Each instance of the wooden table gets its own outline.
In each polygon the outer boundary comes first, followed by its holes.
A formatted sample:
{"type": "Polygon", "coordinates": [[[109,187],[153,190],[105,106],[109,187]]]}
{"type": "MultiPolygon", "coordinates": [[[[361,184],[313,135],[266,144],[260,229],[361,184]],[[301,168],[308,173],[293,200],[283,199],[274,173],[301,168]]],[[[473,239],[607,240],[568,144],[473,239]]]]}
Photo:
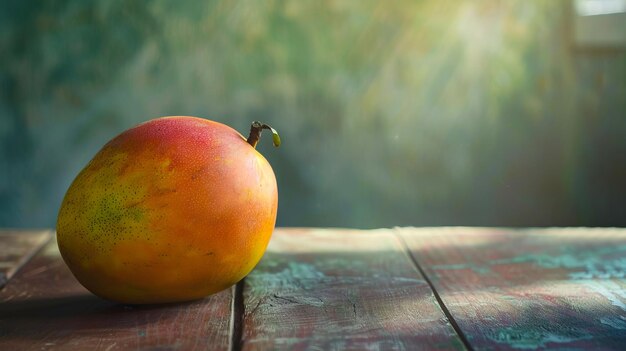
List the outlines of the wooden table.
{"type": "Polygon", "coordinates": [[[235,287],[195,302],[153,306],[126,306],[102,300],[92,295],[77,283],[60,258],[52,231],[0,231],[0,350],[238,350],[379,350],[460,349],[493,350],[554,348],[561,349],[626,350],[626,229],[396,228],[364,231],[337,229],[277,229],[266,254],[254,271],[235,287]]]}

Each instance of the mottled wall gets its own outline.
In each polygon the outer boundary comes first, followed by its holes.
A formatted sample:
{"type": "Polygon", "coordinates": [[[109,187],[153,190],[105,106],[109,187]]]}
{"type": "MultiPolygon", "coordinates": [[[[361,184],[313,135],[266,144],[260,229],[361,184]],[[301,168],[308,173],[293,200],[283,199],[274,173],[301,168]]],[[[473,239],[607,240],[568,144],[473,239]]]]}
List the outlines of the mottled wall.
{"type": "Polygon", "coordinates": [[[285,146],[275,151],[267,139],[259,148],[275,167],[280,189],[279,225],[372,227],[402,225],[626,225],[626,56],[623,50],[574,50],[570,44],[569,1],[534,0],[486,1],[173,1],[6,1],[0,7],[0,226],[53,226],[62,196],[75,175],[108,139],[143,120],[165,115],[195,115],[222,121],[246,134],[251,120],[260,119],[279,129],[285,146]]]}

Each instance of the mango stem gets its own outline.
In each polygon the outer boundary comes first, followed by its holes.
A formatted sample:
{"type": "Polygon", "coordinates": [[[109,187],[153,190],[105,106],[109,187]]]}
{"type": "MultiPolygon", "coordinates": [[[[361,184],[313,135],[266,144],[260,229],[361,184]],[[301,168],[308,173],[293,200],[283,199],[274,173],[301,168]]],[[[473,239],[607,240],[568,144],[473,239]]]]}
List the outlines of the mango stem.
{"type": "Polygon", "coordinates": [[[273,144],[275,147],[279,147],[281,143],[281,139],[278,133],[275,129],[268,125],[262,123],[258,121],[253,121],[251,125],[250,133],[247,141],[251,146],[255,148],[260,138],[262,130],[266,129],[270,130],[273,134],[272,138],[273,140],[273,144]]]}

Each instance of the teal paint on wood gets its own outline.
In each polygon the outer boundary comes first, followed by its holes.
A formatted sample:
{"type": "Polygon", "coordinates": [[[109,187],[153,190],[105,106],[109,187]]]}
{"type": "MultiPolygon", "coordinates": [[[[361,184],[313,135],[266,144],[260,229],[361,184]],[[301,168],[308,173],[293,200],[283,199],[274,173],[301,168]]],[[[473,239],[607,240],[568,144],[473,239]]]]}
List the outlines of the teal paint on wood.
{"type": "MultiPolygon", "coordinates": [[[[473,349],[519,350],[557,348],[564,349],[621,350],[626,343],[626,283],[624,277],[626,229],[545,229],[517,230],[478,228],[408,228],[404,229],[369,231],[330,229],[278,229],[262,262],[243,282],[243,300],[232,299],[231,289],[205,299],[189,303],[138,307],[120,305],[102,300],[90,294],[76,282],[61,260],[55,243],[51,242],[19,271],[0,294],[0,349],[14,350],[43,348],[112,350],[137,349],[316,349],[462,349],[463,345],[439,306],[423,276],[418,273],[398,237],[408,246],[473,349]]],[[[15,235],[0,235],[0,248],[8,248],[15,235]]]]}
{"type": "Polygon", "coordinates": [[[340,350],[388,349],[394,350],[445,349],[463,349],[463,345],[439,307],[431,290],[414,266],[401,244],[388,230],[366,231],[325,229],[293,230],[278,229],[274,234],[267,253],[253,272],[244,280],[244,313],[242,346],[243,350],[303,350],[307,349],[340,350]]]}
{"type": "Polygon", "coordinates": [[[475,228],[404,228],[398,232],[433,283],[435,288],[472,346],[478,349],[537,349],[548,348],[621,350],[626,344],[626,282],[624,278],[626,254],[626,229],[540,229],[518,230],[475,228]]]}

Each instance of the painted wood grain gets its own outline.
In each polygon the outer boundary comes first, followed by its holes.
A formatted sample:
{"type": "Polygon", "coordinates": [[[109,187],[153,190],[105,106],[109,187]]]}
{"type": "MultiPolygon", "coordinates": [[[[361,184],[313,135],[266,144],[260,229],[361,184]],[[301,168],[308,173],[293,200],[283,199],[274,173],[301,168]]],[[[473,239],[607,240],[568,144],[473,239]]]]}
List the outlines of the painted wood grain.
{"type": "Polygon", "coordinates": [[[0,293],[0,350],[208,350],[228,350],[230,341],[231,289],[201,300],[180,304],[148,306],[126,306],[99,299],[84,289],[73,277],[61,259],[56,244],[53,240],[26,265],[15,276],[0,293]]]}
{"type": "Polygon", "coordinates": [[[243,295],[244,311],[242,339],[239,347],[245,350],[379,350],[463,349],[463,345],[440,308],[429,287],[415,267],[401,244],[389,230],[368,231],[320,229],[282,229],[275,232],[267,252],[258,266],[245,280],[243,295]]]}
{"type": "Polygon", "coordinates": [[[0,290],[5,286],[9,279],[11,279],[18,270],[22,266],[52,237],[52,231],[46,230],[33,230],[29,231],[23,230],[0,230],[0,290]]]}
{"type": "Polygon", "coordinates": [[[405,240],[415,259],[421,266],[472,347],[482,350],[545,349],[550,348],[569,349],[626,350],[626,230],[610,229],[536,229],[520,230],[465,228],[432,228],[412,229],[398,229],[399,235],[405,240]]]}

